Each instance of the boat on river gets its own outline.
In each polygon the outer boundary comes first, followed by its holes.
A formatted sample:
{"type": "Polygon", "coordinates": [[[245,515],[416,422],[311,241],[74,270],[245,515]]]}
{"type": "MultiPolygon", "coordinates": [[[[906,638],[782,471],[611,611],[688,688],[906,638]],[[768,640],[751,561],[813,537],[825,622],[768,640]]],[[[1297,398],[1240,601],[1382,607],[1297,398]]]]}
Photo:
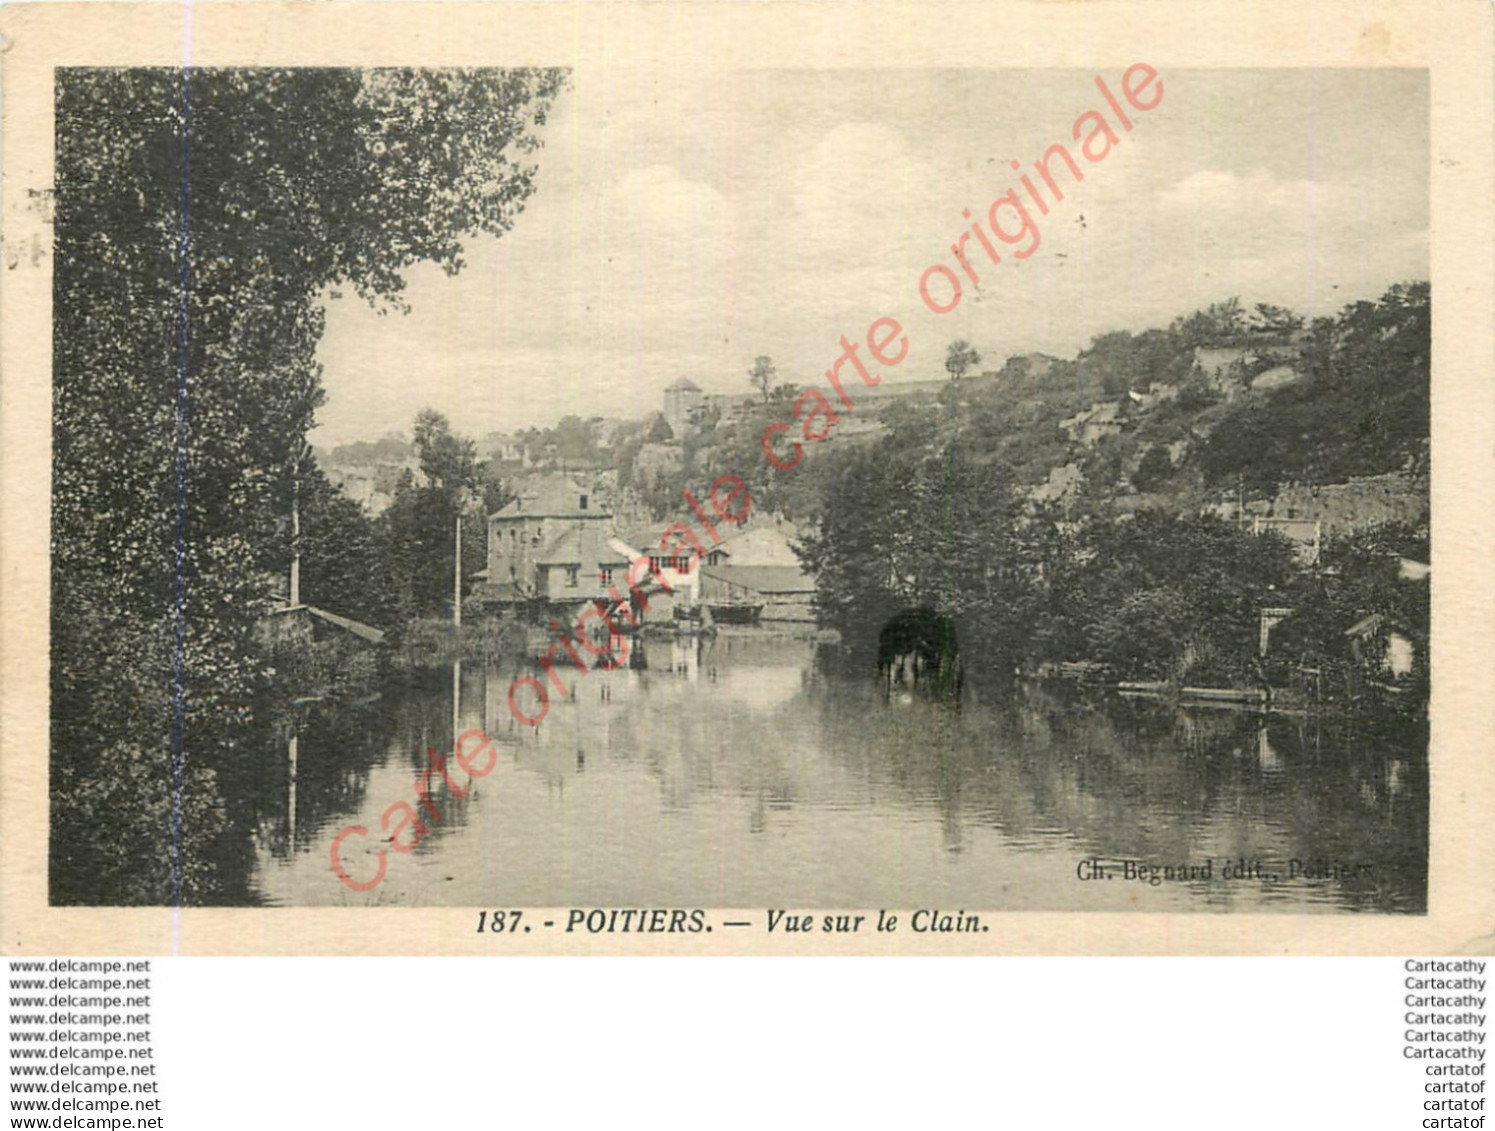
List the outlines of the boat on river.
{"type": "Polygon", "coordinates": [[[759,601],[752,601],[725,599],[718,601],[703,602],[703,606],[709,613],[712,620],[717,623],[729,625],[758,625],[766,603],[759,601]]]}

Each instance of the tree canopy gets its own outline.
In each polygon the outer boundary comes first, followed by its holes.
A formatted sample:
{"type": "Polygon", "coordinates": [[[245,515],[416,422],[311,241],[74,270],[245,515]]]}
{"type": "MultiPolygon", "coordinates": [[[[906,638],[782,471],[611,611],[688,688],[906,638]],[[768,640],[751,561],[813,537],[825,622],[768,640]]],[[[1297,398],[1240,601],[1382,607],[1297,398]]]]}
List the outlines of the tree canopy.
{"type": "Polygon", "coordinates": [[[761,355],[756,358],[753,366],[748,373],[751,384],[758,389],[765,404],[769,401],[770,391],[775,381],[777,370],[770,356],[761,355]]]}
{"type": "Polygon", "coordinates": [[[953,382],[959,382],[971,369],[980,364],[981,356],[972,344],[962,338],[949,344],[946,356],[945,367],[953,382]]]}
{"type": "Polygon", "coordinates": [[[400,310],[405,269],[421,261],[459,272],[466,239],[509,231],[534,189],[540,128],[568,76],[557,69],[64,69],[58,71],[56,103],[52,672],[53,901],[196,902],[235,897],[217,886],[210,860],[233,820],[216,785],[216,771],[250,741],[246,709],[265,673],[253,632],[265,609],[291,484],[291,452],[303,443],[323,396],[315,353],[323,327],[322,292],[345,286],[382,310],[400,310]]]}

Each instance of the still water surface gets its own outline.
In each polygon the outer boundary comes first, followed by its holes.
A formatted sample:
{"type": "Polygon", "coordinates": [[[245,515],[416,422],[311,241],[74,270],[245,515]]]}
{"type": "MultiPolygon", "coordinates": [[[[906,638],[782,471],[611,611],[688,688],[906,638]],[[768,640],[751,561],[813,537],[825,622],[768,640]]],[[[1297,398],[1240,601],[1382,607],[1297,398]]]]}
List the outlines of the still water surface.
{"type": "Polygon", "coordinates": [[[350,891],[332,873],[329,849],[340,828],[360,824],[372,834],[344,842],[344,862],[355,878],[372,877],[383,812],[397,800],[419,805],[412,782],[426,768],[425,749],[452,750],[454,673],[443,670],[361,708],[311,709],[297,728],[295,789],[284,744],[279,796],[258,821],[252,885],[264,902],[283,905],[804,907],[1141,910],[1423,911],[1426,903],[1427,795],[1425,728],[1351,728],[1307,719],[1100,699],[1084,700],[1032,689],[990,702],[969,687],[960,713],[896,689],[885,697],[874,679],[814,643],[753,634],[713,639],[634,643],[645,666],[585,675],[562,668],[575,695],[555,702],[538,731],[513,724],[504,698],[516,670],[459,671],[458,727],[484,729],[498,742],[498,765],[458,799],[434,776],[430,799],[443,817],[410,855],[389,851],[385,881],[367,894],[350,891]],[[1163,865],[1212,864],[1212,879],[1151,884],[1120,878],[1124,861],[1163,865]],[[1358,874],[1288,879],[1293,860],[1361,868],[1358,874]],[[1223,879],[1224,865],[1242,862],[1281,880],[1223,879]],[[1118,878],[1081,882],[1076,874],[1093,859],[1118,878]]]}

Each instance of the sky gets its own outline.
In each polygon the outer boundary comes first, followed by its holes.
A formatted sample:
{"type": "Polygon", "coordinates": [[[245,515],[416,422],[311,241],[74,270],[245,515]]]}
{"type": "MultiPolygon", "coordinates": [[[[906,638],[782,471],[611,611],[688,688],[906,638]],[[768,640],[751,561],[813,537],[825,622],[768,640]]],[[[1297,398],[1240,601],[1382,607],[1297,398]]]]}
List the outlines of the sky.
{"type": "MultiPolygon", "coordinates": [[[[1069,357],[1102,332],[1148,329],[1230,296],[1326,315],[1401,281],[1428,278],[1429,150],[1426,72],[1404,69],[1161,71],[1162,100],[1123,131],[1094,82],[1098,72],[1121,100],[1122,70],[725,71],[682,69],[578,71],[545,127],[535,193],[509,234],[468,241],[466,270],[454,278],[425,265],[407,273],[410,313],[377,314],[352,295],[326,298],[328,325],[319,351],[328,397],[312,440],[323,447],[405,431],[421,407],[438,408],[467,436],[552,424],[565,415],[639,418],[660,407],[664,387],[685,376],[708,392],[747,393],[754,357],[770,355],[782,380],[822,384],[843,335],[862,341],[875,318],[894,317],[909,338],[908,356],[895,368],[873,367],[888,382],[942,377],[945,346],[963,336],[980,350],[983,370],[1033,349],[1069,357]],[[980,286],[959,273],[965,289],[954,311],[936,315],[919,298],[920,276],[936,262],[958,271],[950,245],[1010,189],[1028,173],[1052,211],[1033,215],[1041,240],[1031,255],[991,264],[972,238],[965,249],[980,286]],[[1086,162],[1070,131],[1085,110],[1103,111],[1121,140],[1099,163],[1086,162]],[[1079,185],[1053,164],[1065,200],[1055,202],[1032,167],[1053,142],[1066,142],[1085,174],[1079,185]]],[[[950,291],[935,279],[931,291],[942,303],[950,291]]]]}

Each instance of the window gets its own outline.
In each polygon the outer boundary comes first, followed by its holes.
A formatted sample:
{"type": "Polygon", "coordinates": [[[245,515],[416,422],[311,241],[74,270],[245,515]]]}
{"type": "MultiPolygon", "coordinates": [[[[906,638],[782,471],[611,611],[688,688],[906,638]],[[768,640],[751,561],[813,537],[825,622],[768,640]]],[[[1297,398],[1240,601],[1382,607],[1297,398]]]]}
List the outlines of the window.
{"type": "Polygon", "coordinates": [[[599,566],[599,580],[602,586],[608,586],[612,585],[614,578],[613,574],[614,572],[611,567],[603,566],[599,566]]]}
{"type": "Polygon", "coordinates": [[[579,581],[579,571],[580,567],[577,565],[569,565],[565,567],[566,579],[566,587],[573,589],[578,587],[579,581]]]}
{"type": "Polygon", "coordinates": [[[579,510],[588,510],[588,496],[584,494],[579,496],[579,510]]]}

